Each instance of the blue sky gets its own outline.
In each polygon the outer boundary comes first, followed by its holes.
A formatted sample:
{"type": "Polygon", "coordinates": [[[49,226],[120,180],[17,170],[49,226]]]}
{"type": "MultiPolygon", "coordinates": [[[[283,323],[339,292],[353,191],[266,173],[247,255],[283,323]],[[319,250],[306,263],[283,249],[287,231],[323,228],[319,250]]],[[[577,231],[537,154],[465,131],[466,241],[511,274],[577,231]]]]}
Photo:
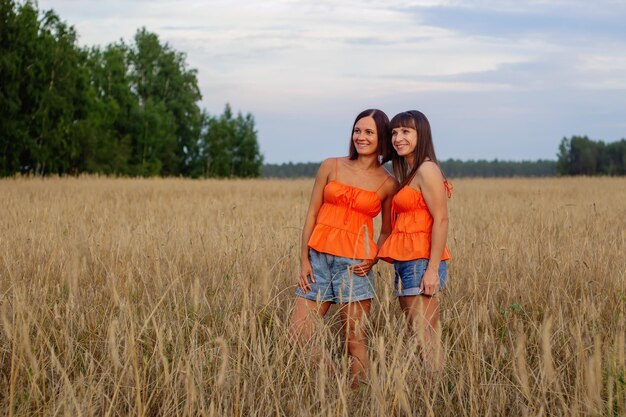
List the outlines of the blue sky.
{"type": "Polygon", "coordinates": [[[519,1],[499,0],[458,1],[440,0],[339,1],[317,0],[215,1],[115,0],[39,0],[39,9],[52,9],[78,30],[81,45],[104,45],[122,39],[130,41],[137,29],[144,26],[176,49],[186,53],[189,66],[198,70],[198,79],[203,98],[201,105],[214,115],[222,112],[225,103],[255,116],[261,150],[267,163],[319,161],[326,157],[346,154],[353,117],[363,109],[374,107],[384,110],[391,117],[402,110],[417,109],[425,113],[431,122],[438,157],[468,159],[554,159],[561,137],[579,134],[610,142],[626,137],[626,19],[626,1],[519,1]]]}

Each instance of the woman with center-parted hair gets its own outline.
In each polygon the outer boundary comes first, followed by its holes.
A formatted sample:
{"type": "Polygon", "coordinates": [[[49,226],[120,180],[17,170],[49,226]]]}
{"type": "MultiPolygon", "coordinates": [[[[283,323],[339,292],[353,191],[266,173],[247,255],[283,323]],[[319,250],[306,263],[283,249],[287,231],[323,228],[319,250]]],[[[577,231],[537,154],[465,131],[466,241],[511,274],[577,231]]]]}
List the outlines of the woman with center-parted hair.
{"type": "Polygon", "coordinates": [[[291,324],[291,334],[297,341],[308,342],[314,334],[316,320],[326,314],[331,304],[340,303],[340,315],[346,334],[347,351],[351,361],[352,384],[356,384],[364,376],[369,364],[366,333],[363,325],[369,313],[374,292],[374,277],[372,268],[375,263],[378,250],[391,231],[391,200],[397,188],[397,182],[386,171],[380,163],[388,160],[391,148],[387,116],[381,110],[371,109],[360,113],[354,121],[348,157],[326,159],[321,165],[317,173],[302,234],[301,255],[301,269],[291,324]],[[373,241],[373,220],[382,210],[382,223],[378,242],[373,241]]]}
{"type": "Polygon", "coordinates": [[[447,260],[451,259],[446,243],[448,228],[447,200],[451,195],[451,189],[438,164],[435,154],[430,125],[425,115],[418,111],[412,110],[395,115],[390,122],[394,152],[392,156],[393,169],[401,188],[393,198],[392,209],[392,232],[379,251],[379,258],[394,264],[395,274],[395,292],[410,327],[423,337],[424,346],[423,357],[430,368],[440,370],[443,364],[440,339],[439,304],[435,295],[444,287],[447,276],[447,260]]]}

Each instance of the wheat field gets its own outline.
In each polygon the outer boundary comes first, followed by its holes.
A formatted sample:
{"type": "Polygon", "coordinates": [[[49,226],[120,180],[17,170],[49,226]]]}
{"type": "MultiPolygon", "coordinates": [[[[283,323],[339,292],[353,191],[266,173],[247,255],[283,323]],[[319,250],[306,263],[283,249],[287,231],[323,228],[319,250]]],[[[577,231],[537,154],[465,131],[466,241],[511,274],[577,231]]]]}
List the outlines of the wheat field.
{"type": "Polygon", "coordinates": [[[415,336],[407,332],[405,320],[392,293],[392,267],[379,264],[376,268],[376,294],[368,327],[371,364],[368,382],[351,390],[337,307],[332,308],[309,346],[323,346],[337,364],[338,373],[330,373],[323,362],[291,344],[287,332],[297,276],[300,234],[313,181],[309,180],[237,180],[119,179],[87,177],[79,178],[19,178],[0,180],[0,413],[10,416],[394,416],[626,416],[626,179],[615,178],[503,179],[454,180],[454,195],[449,204],[451,222],[448,242],[453,256],[446,290],[440,296],[446,362],[443,373],[433,373],[423,365],[415,336]]]}

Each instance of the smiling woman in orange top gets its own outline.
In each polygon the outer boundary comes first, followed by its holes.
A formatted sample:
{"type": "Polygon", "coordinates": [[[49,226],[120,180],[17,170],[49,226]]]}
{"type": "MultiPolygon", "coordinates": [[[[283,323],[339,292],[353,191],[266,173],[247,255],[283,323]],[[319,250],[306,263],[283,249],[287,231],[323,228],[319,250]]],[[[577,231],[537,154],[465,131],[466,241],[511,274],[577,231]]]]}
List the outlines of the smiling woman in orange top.
{"type": "Polygon", "coordinates": [[[425,115],[419,111],[413,110],[398,114],[391,120],[392,144],[395,152],[392,158],[394,172],[400,183],[401,190],[393,197],[392,210],[393,229],[391,234],[379,251],[379,258],[394,264],[395,274],[395,292],[411,329],[415,329],[424,340],[423,358],[432,369],[440,369],[443,364],[439,331],[439,307],[435,295],[444,287],[447,275],[447,260],[451,258],[446,243],[448,228],[447,198],[451,197],[451,189],[436,160],[430,125],[425,115]]]}
{"type": "Polygon", "coordinates": [[[314,333],[316,317],[324,317],[332,303],[341,303],[340,314],[346,334],[348,353],[351,359],[352,380],[355,385],[364,375],[369,364],[366,333],[363,324],[369,312],[374,292],[372,267],[375,263],[378,250],[391,231],[391,201],[398,184],[380,164],[389,159],[391,148],[388,119],[384,112],[376,109],[362,111],[357,117],[353,125],[349,157],[326,159],[319,168],[313,188],[302,234],[301,259],[301,269],[292,319],[291,334],[300,341],[309,341],[314,333]],[[373,219],[382,211],[382,225],[378,240],[374,242],[373,219]]]}

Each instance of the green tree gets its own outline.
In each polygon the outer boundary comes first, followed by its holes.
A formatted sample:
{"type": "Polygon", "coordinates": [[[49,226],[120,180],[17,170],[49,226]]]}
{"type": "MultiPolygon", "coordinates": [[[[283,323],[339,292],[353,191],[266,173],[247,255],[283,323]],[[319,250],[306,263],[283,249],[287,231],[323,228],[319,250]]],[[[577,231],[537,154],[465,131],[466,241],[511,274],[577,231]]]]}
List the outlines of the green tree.
{"type": "Polygon", "coordinates": [[[38,11],[30,1],[20,5],[10,0],[1,0],[0,7],[2,26],[0,30],[0,77],[2,81],[0,89],[0,102],[2,106],[0,121],[2,158],[0,166],[3,175],[9,175],[15,172],[33,172],[39,174],[72,172],[80,169],[80,138],[76,133],[75,127],[80,125],[86,114],[87,107],[86,82],[87,78],[84,67],[84,52],[77,47],[75,30],[61,21],[54,12],[48,11],[39,16],[38,11]]]}
{"type": "Polygon", "coordinates": [[[571,170],[571,160],[570,162],[571,151],[570,140],[564,136],[561,141],[559,146],[559,150],[557,156],[557,175],[571,175],[570,168],[571,170]]]}
{"type": "Polygon", "coordinates": [[[586,136],[573,136],[571,139],[563,138],[559,147],[557,167],[559,175],[626,175],[626,139],[616,142],[607,144],[602,141],[595,141],[591,140],[586,136]]]}
{"type": "Polygon", "coordinates": [[[570,152],[571,172],[575,175],[593,175],[597,173],[599,152],[598,151],[598,146],[586,136],[573,136],[570,140],[570,152]]]}
{"type": "Polygon", "coordinates": [[[134,139],[134,162],[138,169],[138,174],[188,175],[194,164],[193,155],[197,154],[196,149],[202,125],[202,113],[197,103],[202,98],[197,84],[196,71],[187,68],[185,54],[174,51],[168,44],[161,45],[157,35],[142,28],[135,34],[134,43],[129,49],[128,58],[130,68],[131,90],[138,96],[139,110],[137,116],[140,121],[138,134],[134,139]]]}
{"type": "Polygon", "coordinates": [[[235,133],[233,136],[232,164],[234,174],[239,177],[256,177],[260,176],[263,159],[259,149],[253,116],[249,113],[244,116],[239,112],[235,121],[235,133]]]}
{"type": "Polygon", "coordinates": [[[28,170],[39,174],[56,173],[60,174],[77,170],[75,164],[80,152],[79,141],[72,131],[74,126],[85,117],[86,104],[85,89],[85,79],[81,64],[83,54],[76,45],[76,35],[74,29],[61,22],[56,14],[49,10],[43,16],[39,30],[39,38],[32,53],[32,65],[28,65],[25,72],[26,87],[34,87],[23,96],[30,109],[26,114],[30,116],[29,131],[29,143],[27,160],[31,162],[28,170]]]}
{"type": "Polygon", "coordinates": [[[21,84],[20,75],[22,64],[23,47],[27,47],[34,44],[37,38],[36,23],[36,15],[31,8],[18,11],[14,2],[10,0],[0,0],[0,81],[0,135],[0,175],[9,175],[15,172],[19,172],[21,166],[20,157],[24,150],[26,136],[21,109],[22,105],[20,97],[21,84]],[[22,25],[25,20],[27,24],[24,28],[22,25]]]}
{"type": "Polygon", "coordinates": [[[235,117],[229,104],[225,104],[224,112],[218,117],[209,117],[207,121],[207,129],[204,139],[206,150],[206,175],[210,177],[256,177],[260,175],[263,159],[258,147],[257,136],[252,115],[248,114],[244,116],[240,113],[235,117]]]}
{"type": "Polygon", "coordinates": [[[626,175],[626,139],[620,139],[622,140],[607,144],[605,149],[606,157],[606,173],[610,175],[626,175]]]}
{"type": "Polygon", "coordinates": [[[233,135],[235,131],[235,123],[230,105],[226,104],[224,111],[219,117],[209,117],[207,121],[207,131],[205,135],[206,151],[206,176],[213,177],[229,177],[234,175],[232,163],[233,156],[232,153],[234,140],[233,135]]]}
{"type": "Polygon", "coordinates": [[[109,45],[102,51],[98,48],[92,48],[89,52],[87,62],[90,88],[90,105],[88,122],[84,130],[85,144],[83,151],[86,171],[95,173],[131,175],[129,163],[132,155],[132,139],[136,129],[132,119],[139,112],[137,96],[130,89],[129,69],[126,58],[128,48],[122,43],[109,45]]]}
{"type": "Polygon", "coordinates": [[[83,49],[77,47],[75,31],[51,11],[39,13],[34,2],[17,3],[12,0],[0,0],[0,175],[11,175],[15,173],[57,174],[88,172],[129,175],[240,176],[259,176],[262,161],[252,114],[233,116],[229,105],[221,117],[210,117],[197,106],[201,96],[197,83],[196,71],[187,67],[185,55],[160,42],[158,36],[143,29],[138,30],[131,44],[119,42],[102,49],[98,47],[83,49]]]}

